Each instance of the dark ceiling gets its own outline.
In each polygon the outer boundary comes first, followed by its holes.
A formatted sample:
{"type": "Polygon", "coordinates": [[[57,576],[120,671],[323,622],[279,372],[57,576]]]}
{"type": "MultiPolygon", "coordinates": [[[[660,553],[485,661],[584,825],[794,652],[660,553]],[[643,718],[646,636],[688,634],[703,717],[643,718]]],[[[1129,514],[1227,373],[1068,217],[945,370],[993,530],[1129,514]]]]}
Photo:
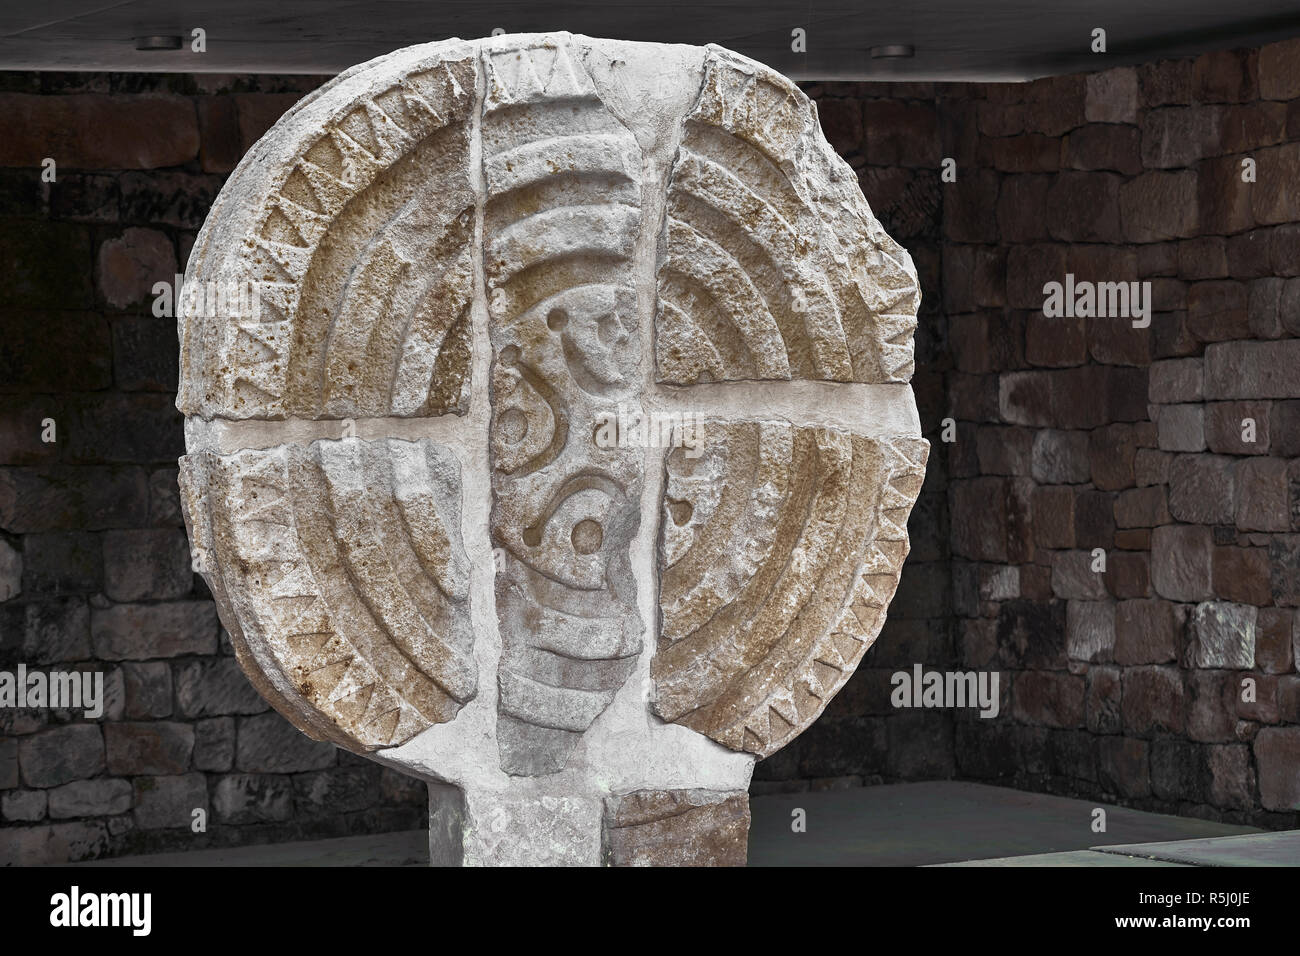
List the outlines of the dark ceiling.
{"type": "Polygon", "coordinates": [[[1260,43],[1300,33],[1300,4],[1295,0],[995,0],[982,3],[965,0],[809,0],[805,2],[604,0],[598,3],[493,0],[229,0],[223,3],[194,0],[3,0],[0,4],[0,69],[208,72],[331,73],[399,47],[454,36],[473,38],[496,30],[526,32],[561,29],[597,36],[696,44],[714,41],[749,55],[799,79],[1024,79],[1260,43]],[[139,51],[133,38],[147,35],[182,36],[186,41],[179,51],[139,51]],[[915,47],[911,58],[872,58],[870,48],[901,44],[915,47]],[[188,44],[194,27],[206,32],[206,52],[192,52],[188,44]],[[1107,53],[1091,52],[1092,30],[1106,29],[1107,53]],[[792,52],[792,30],[806,31],[807,52],[792,52]]]}

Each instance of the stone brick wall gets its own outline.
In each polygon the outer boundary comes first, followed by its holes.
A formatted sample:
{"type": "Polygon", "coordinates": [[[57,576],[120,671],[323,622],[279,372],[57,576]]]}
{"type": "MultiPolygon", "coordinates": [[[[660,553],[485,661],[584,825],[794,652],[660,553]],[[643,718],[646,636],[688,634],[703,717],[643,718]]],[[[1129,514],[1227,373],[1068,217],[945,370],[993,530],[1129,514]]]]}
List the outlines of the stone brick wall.
{"type": "Polygon", "coordinates": [[[72,860],[108,855],[376,832],[422,826],[427,813],[423,785],[304,736],[266,706],[240,672],[202,579],[193,574],[178,502],[176,458],[183,453],[181,419],[175,409],[177,339],[174,320],[152,315],[152,286],[182,270],[195,235],[226,174],[263,130],[317,80],[106,75],[0,74],[0,577],[0,670],[102,671],[107,702],[102,720],[86,720],[81,711],[0,708],[0,863],[72,860]],[[40,179],[45,157],[57,163],[54,184],[40,179]],[[192,831],[195,808],[207,812],[206,833],[192,831]],[[54,421],[54,442],[41,441],[47,418],[54,421]]]}
{"type": "MultiPolygon", "coordinates": [[[[194,237],[226,174],[268,126],[318,80],[304,78],[0,74],[0,261],[9,279],[0,297],[0,667],[105,670],[111,704],[104,721],[87,721],[65,713],[0,710],[0,860],[56,860],[422,826],[423,788],[348,754],[309,741],[267,708],[238,671],[201,578],[193,575],[176,499],[176,459],[184,450],[179,416],[175,413],[176,345],[174,321],[151,315],[152,285],[183,269],[194,237]],[[56,184],[40,183],[41,161],[49,155],[59,164],[56,184]],[[190,832],[192,809],[208,809],[208,833],[190,832]],[[45,418],[56,420],[57,442],[40,441],[45,418]]],[[[936,453],[912,521],[912,554],[883,637],[854,680],[809,734],[759,767],[754,790],[824,787],[953,775],[952,716],[942,711],[895,712],[888,704],[889,676],[917,660],[944,667],[952,657],[945,456],[936,453]]],[[[867,195],[889,232],[909,247],[926,290],[917,342],[916,391],[929,435],[945,410],[946,325],[937,289],[941,267],[941,198],[934,86],[833,84],[814,88],[831,141],[862,175],[867,195]]]]}
{"type": "Polygon", "coordinates": [[[1005,702],[999,720],[955,718],[956,775],[1190,815],[1282,828],[1300,824],[1300,630],[1300,480],[1300,238],[1300,45],[1300,41],[1020,85],[956,87],[946,105],[945,154],[958,160],[959,179],[943,191],[943,295],[953,367],[946,387],[957,440],[948,446],[953,608],[957,616],[956,650],[965,667],[1002,671],[1005,702]],[[1067,277],[1096,282],[1149,281],[1153,307],[1149,328],[1135,328],[1129,318],[1047,318],[1044,285],[1067,277]]]}
{"type": "MultiPolygon", "coordinates": [[[[1279,828],[1300,824],[1300,651],[1292,627],[1300,601],[1300,343],[1300,51],[1295,43],[1025,84],[810,84],[828,138],[857,171],[875,214],[914,257],[923,288],[914,388],[933,455],[910,527],[913,548],[884,631],[856,675],[809,732],[756,768],[754,793],[953,776],[1279,828]],[[919,663],[933,669],[997,670],[1001,680],[1001,714],[891,707],[891,675],[919,663]],[[1046,319],[1044,282],[1150,280],[1155,309],[1145,330],[1124,319],[1046,319]],[[1241,182],[1241,159],[1255,160],[1256,182],[1241,182]],[[1241,442],[1244,418],[1256,421],[1256,442],[1241,442]],[[956,160],[956,182],[940,178],[944,158],[956,160]],[[1241,700],[1245,677],[1254,679],[1255,700],[1241,700]],[[1107,570],[1091,570],[1099,547],[1107,570]]],[[[238,671],[201,580],[192,574],[177,503],[175,458],[182,452],[173,321],[151,315],[152,285],[180,269],[220,183],[249,145],[317,79],[0,74],[0,668],[103,670],[110,702],[104,719],[0,708],[0,861],[55,860],[423,826],[423,786],[300,735],[259,700],[238,671]],[[208,810],[207,833],[190,831],[192,809],[208,810]],[[45,156],[59,163],[57,183],[40,182],[45,156]],[[40,441],[44,419],[55,419],[57,442],[40,441]]]]}

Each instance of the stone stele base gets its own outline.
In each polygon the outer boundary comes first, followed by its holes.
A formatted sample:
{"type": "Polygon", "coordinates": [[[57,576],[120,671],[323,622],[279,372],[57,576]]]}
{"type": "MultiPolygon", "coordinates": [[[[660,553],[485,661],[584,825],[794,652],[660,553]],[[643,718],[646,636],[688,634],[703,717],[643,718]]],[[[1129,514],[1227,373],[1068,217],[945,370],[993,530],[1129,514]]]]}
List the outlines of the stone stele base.
{"type": "Polygon", "coordinates": [[[919,289],[910,256],[875,221],[851,170],[822,139],[814,105],[782,75],[724,49],[619,42],[548,33],[408,47],[349,70],[297,104],[255,145],[225,185],[195,245],[181,293],[181,409],[188,418],[180,481],[196,568],[207,577],[243,668],[270,702],[305,732],[430,781],[433,862],[465,864],[744,864],[751,766],[808,727],[847,680],[880,630],[908,548],[906,525],[928,457],[909,383],[919,289]]]}

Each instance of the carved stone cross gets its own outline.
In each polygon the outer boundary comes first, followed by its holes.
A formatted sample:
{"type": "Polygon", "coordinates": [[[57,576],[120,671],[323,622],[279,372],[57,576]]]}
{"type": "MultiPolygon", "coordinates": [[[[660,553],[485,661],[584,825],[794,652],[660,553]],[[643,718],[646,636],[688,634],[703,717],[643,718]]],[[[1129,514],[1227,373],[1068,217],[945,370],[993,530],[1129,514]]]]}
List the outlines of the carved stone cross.
{"type": "Polygon", "coordinates": [[[752,766],[810,725],[848,678],[881,628],[908,546],[906,527],[928,456],[909,384],[919,291],[911,259],[874,220],[851,169],[823,141],[813,104],[781,75],[729,51],[546,34],[412,46],[351,69],[300,102],[249,152],[223,189],[193,249],[182,302],[180,409],[188,416],[181,482],[192,545],[245,671],[276,708],[306,732],[430,781],[432,861],[471,864],[743,864],[752,766]]]}

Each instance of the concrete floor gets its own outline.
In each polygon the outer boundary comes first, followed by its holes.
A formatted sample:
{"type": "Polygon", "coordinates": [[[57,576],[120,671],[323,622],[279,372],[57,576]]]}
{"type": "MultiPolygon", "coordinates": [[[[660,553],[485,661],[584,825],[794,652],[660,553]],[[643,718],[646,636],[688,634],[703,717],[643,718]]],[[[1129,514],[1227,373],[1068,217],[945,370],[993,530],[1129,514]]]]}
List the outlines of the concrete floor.
{"type": "MultiPolygon", "coordinates": [[[[1300,865],[1300,831],[1267,834],[1248,828],[1106,806],[1106,832],[1091,830],[1095,803],[963,782],[940,781],[835,791],[754,797],[749,853],[750,866],[903,866],[926,865],[1054,866],[1300,865]],[[795,810],[804,810],[805,832],[791,831],[795,810]]],[[[119,858],[82,864],[92,866],[417,866],[427,859],[426,836],[421,830],[398,833],[222,850],[119,858]]]]}
{"type": "Polygon", "coordinates": [[[299,867],[426,866],[428,861],[428,835],[426,831],[402,831],[373,835],[234,848],[122,857],[88,862],[75,865],[95,867],[299,867]]]}
{"type": "Polygon", "coordinates": [[[1210,866],[1290,867],[1300,865],[1300,831],[1285,831],[1140,844],[1098,846],[1084,850],[939,864],[943,866],[1047,867],[1058,866],[1163,866],[1167,867],[1210,866]]]}
{"type": "Polygon", "coordinates": [[[965,782],[938,781],[827,792],[770,796],[753,799],[749,861],[751,866],[797,865],[907,866],[951,863],[1083,850],[1104,844],[1138,844],[1254,833],[1255,829],[1100,805],[1106,810],[1106,832],[1098,833],[1090,828],[1097,803],[965,782]],[[797,807],[807,810],[807,833],[791,832],[792,813],[797,807]]]}

